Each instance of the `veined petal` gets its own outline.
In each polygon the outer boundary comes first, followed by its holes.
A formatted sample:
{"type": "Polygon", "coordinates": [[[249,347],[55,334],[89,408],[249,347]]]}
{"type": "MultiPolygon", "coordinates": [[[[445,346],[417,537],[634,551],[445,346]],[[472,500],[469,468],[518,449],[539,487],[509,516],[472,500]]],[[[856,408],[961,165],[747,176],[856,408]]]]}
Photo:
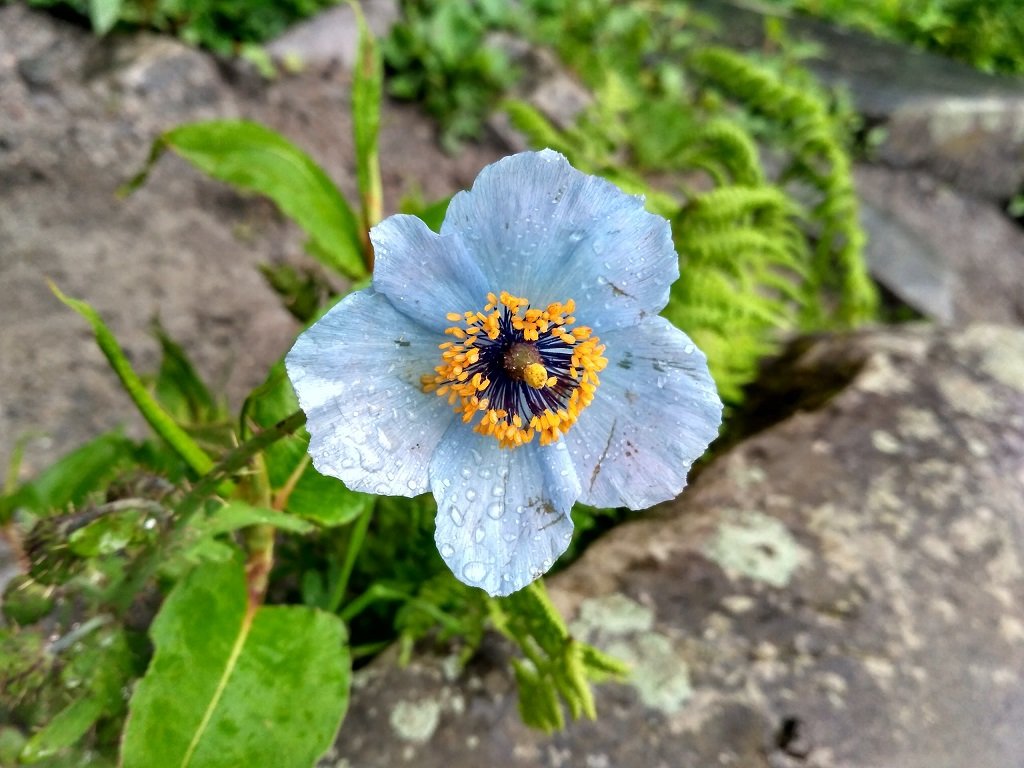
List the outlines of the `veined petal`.
{"type": "Polygon", "coordinates": [[[412,496],[427,491],[430,458],[454,416],[442,399],[422,391],[419,376],[436,366],[438,335],[422,327],[394,308],[387,298],[371,289],[350,294],[299,337],[284,362],[306,418],[311,437],[309,451],[317,471],[340,479],[353,490],[390,495],[412,496]]]}
{"type": "Polygon", "coordinates": [[[440,554],[457,578],[470,585],[481,587],[493,596],[506,595],[521,588],[545,573],[570,542],[573,527],[569,512],[581,488],[564,442],[542,448],[535,443],[513,449],[502,449],[496,440],[472,432],[460,423],[454,423],[442,441],[430,469],[431,485],[438,505],[435,538],[440,554]]]}
{"type": "Polygon", "coordinates": [[[451,323],[446,320],[446,313],[463,311],[481,306],[492,287],[486,282],[479,264],[471,257],[458,234],[440,235],[430,230],[419,218],[407,215],[392,215],[370,230],[370,236],[375,252],[373,283],[375,289],[389,298],[395,307],[425,327],[441,333],[451,323]]]}
{"type": "Polygon", "coordinates": [[[604,179],[576,171],[559,153],[548,150],[518,154],[499,161],[481,171],[471,190],[453,196],[442,227],[442,234],[458,233],[481,266],[489,284],[517,295],[527,296],[538,306],[574,298],[582,321],[599,332],[630,326],[647,316],[655,316],[667,303],[670,286],[678,276],[678,257],[674,249],[669,222],[644,210],[642,198],[626,194],[604,179]]]}
{"type": "Polygon", "coordinates": [[[723,408],[707,366],[706,358],[685,334],[663,318],[653,316],[632,328],[606,333],[608,366],[601,374],[601,383],[593,402],[566,436],[582,485],[581,502],[600,507],[626,506],[638,510],[675,497],[685,486],[689,468],[717,436],[723,408]]]}

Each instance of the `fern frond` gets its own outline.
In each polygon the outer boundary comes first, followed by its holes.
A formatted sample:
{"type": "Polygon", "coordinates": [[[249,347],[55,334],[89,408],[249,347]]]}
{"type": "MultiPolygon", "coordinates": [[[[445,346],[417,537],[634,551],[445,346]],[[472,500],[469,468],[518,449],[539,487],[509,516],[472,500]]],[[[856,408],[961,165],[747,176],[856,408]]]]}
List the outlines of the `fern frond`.
{"type": "Polygon", "coordinates": [[[816,252],[814,275],[819,287],[833,290],[837,296],[836,319],[847,325],[870,319],[877,304],[877,297],[863,262],[864,235],[859,223],[849,157],[837,135],[836,127],[823,101],[812,93],[784,82],[773,72],[737,52],[722,48],[713,47],[696,50],[688,59],[690,67],[707,81],[754,112],[786,128],[782,133],[794,157],[782,177],[808,182],[822,197],[813,214],[821,223],[816,252]]]}

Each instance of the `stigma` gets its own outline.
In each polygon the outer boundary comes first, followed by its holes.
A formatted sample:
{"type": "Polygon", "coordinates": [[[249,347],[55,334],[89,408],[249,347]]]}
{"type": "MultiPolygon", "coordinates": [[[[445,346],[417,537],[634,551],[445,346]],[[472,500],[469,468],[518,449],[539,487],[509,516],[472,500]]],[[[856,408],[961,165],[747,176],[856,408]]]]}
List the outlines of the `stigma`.
{"type": "Polygon", "coordinates": [[[544,309],[532,307],[528,299],[502,292],[499,297],[490,292],[482,311],[451,312],[445,316],[452,324],[444,333],[454,339],[440,344],[441,360],[434,373],[422,376],[423,390],[443,396],[475,431],[496,438],[502,446],[510,448],[529,443],[537,436],[541,445],[552,444],[568,431],[591,401],[599,385],[598,373],[607,365],[603,346],[589,327],[576,325],[574,300],[551,303],[544,309]]]}

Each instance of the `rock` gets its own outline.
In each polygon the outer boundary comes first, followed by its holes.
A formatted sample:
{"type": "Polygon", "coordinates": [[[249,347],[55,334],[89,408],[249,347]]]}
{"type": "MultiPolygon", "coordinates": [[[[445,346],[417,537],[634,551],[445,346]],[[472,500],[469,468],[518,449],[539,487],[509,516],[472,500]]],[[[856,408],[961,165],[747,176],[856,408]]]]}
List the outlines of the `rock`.
{"type": "Polygon", "coordinates": [[[949,323],[990,322],[1017,324],[1024,322],[1024,291],[1020,275],[1024,274],[1024,231],[991,204],[959,192],[925,174],[860,165],[855,174],[864,225],[869,234],[866,254],[873,275],[903,300],[928,317],[949,323]]]}
{"type": "MultiPolygon", "coordinates": [[[[552,50],[536,46],[510,34],[491,34],[487,44],[502,49],[510,60],[523,74],[508,97],[529,103],[556,127],[564,130],[571,127],[582,112],[593,103],[593,95],[561,62],[552,50]]],[[[520,152],[531,148],[525,138],[512,124],[507,114],[501,109],[488,116],[487,126],[508,148],[510,152],[520,152]]]]}
{"type": "MultiPolygon", "coordinates": [[[[358,44],[358,29],[354,13],[350,5],[341,5],[323,11],[311,18],[294,26],[279,37],[266,45],[266,50],[275,58],[287,64],[293,61],[305,66],[320,67],[337,62],[350,71],[356,60],[358,44]]],[[[397,0],[365,0],[359,4],[370,29],[377,38],[385,37],[401,16],[397,0]]]]}
{"type": "MultiPolygon", "coordinates": [[[[897,168],[920,169],[969,193],[1002,202],[1024,188],[1024,79],[987,75],[957,61],[800,16],[787,17],[787,28],[792,38],[817,43],[821,52],[805,64],[828,84],[847,88],[857,109],[870,125],[882,128],[878,154],[880,161],[897,168]]],[[[730,43],[752,48],[765,46],[765,14],[721,0],[700,0],[695,6],[720,20],[724,38],[730,43]]]]}
{"type": "Polygon", "coordinates": [[[751,407],[767,420],[762,431],[719,456],[678,500],[608,534],[551,583],[552,597],[571,619],[574,633],[633,664],[632,680],[598,688],[598,721],[575,723],[551,738],[528,730],[519,721],[505,645],[493,639],[461,674],[447,659],[424,654],[403,670],[385,656],[357,674],[351,706],[335,749],[320,766],[393,766],[411,762],[423,768],[488,765],[661,767],[687,765],[762,768],[865,766],[1005,768],[1024,752],[1024,487],[1024,330],[976,324],[958,331],[919,327],[798,341],[764,380],[773,387],[751,407]],[[839,387],[829,400],[821,382],[839,387]]]}
{"type": "MultiPolygon", "coordinates": [[[[170,155],[161,160],[146,186],[124,201],[115,197],[116,188],[142,167],[154,138],[184,121],[243,116],[279,130],[323,165],[351,200],[356,190],[346,71],[326,68],[264,82],[240,76],[232,65],[171,39],[143,33],[100,38],[20,4],[0,8],[0,277],[0,436],[0,466],[5,466],[17,438],[31,434],[21,474],[28,476],[90,437],[123,423],[139,435],[144,427],[92,340],[86,323],[51,296],[44,278],[52,278],[67,294],[88,300],[101,312],[140,372],[156,369],[158,348],[146,329],[154,314],[195,360],[202,374],[236,406],[289,346],[299,328],[257,272],[260,262],[312,263],[302,250],[303,236],[264,200],[241,196],[170,155]]],[[[437,150],[434,126],[413,108],[385,105],[380,143],[386,210],[394,210],[401,195],[417,187],[429,201],[469,185],[481,166],[500,155],[496,147],[467,145],[457,158],[437,150]]]]}

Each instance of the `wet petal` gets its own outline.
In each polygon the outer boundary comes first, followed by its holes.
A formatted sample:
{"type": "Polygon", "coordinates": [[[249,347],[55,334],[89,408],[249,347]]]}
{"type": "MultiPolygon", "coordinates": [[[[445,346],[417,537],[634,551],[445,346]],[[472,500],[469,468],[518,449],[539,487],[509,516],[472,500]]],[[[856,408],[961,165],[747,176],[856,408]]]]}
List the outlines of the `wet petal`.
{"type": "Polygon", "coordinates": [[[564,443],[542,448],[535,443],[513,449],[501,449],[495,439],[477,434],[458,421],[444,438],[430,467],[431,485],[438,505],[435,538],[441,556],[459,580],[484,589],[493,596],[506,595],[519,589],[545,573],[570,542],[573,528],[569,512],[580,491],[579,481],[564,443]]]}
{"type": "Polygon", "coordinates": [[[454,417],[452,411],[440,397],[422,392],[419,377],[437,365],[439,336],[396,310],[386,297],[369,289],[349,295],[300,336],[284,361],[306,418],[311,437],[309,452],[318,471],[341,479],[351,489],[379,494],[411,496],[428,490],[428,469],[433,452],[454,417]]]}
{"type": "Polygon", "coordinates": [[[600,374],[601,382],[593,402],[566,436],[582,485],[582,502],[600,507],[625,507],[641,509],[675,497],[684,489],[689,468],[717,436],[723,408],[703,354],[686,335],[661,317],[647,319],[635,328],[607,333],[604,338],[609,366],[600,374]]]}
{"type": "Polygon", "coordinates": [[[577,304],[580,321],[598,331],[629,326],[647,316],[656,315],[667,303],[670,284],[678,277],[678,257],[673,247],[669,222],[644,210],[642,198],[625,194],[608,181],[576,171],[561,154],[546,150],[513,155],[483,169],[470,191],[461,192],[452,199],[441,231],[446,234],[459,233],[479,264],[495,292],[502,290],[528,298],[537,306],[572,298],[577,304]]]}
{"type": "Polygon", "coordinates": [[[418,218],[406,215],[393,215],[371,229],[370,236],[375,252],[373,286],[379,292],[387,296],[398,309],[416,320],[425,327],[441,332],[452,323],[445,318],[448,312],[477,311],[485,302],[489,287],[479,266],[464,246],[459,235],[440,236],[432,231],[418,218]]]}

